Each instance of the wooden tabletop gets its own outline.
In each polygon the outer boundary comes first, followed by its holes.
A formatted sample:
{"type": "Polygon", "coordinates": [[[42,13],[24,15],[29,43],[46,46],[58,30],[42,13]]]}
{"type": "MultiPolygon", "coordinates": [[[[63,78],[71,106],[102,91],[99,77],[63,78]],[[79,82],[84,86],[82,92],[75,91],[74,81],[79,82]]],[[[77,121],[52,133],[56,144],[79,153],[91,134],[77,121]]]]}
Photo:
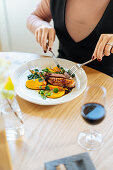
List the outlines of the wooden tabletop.
{"type": "MultiPolygon", "coordinates": [[[[15,170],[44,170],[44,163],[53,160],[81,153],[86,151],[79,146],[77,142],[77,137],[80,132],[86,129],[90,128],[90,125],[85,122],[82,118],[80,113],[81,101],[83,94],[73,100],[64,104],[52,106],[42,106],[30,103],[22,99],[17,96],[17,99],[23,113],[23,118],[25,126],[25,134],[23,138],[16,141],[8,141],[12,160],[13,168],[15,170]]],[[[89,154],[97,170],[109,170],[113,169],[113,78],[106,75],[93,69],[87,67],[83,67],[86,73],[88,78],[88,85],[103,85],[107,90],[107,100],[106,107],[107,113],[106,117],[103,122],[99,124],[91,127],[94,129],[102,133],[104,138],[104,142],[103,146],[99,149],[95,151],[88,151],[89,154]]],[[[19,55],[24,57],[24,52],[17,55],[19,55]]],[[[13,54],[9,53],[8,55],[10,56],[13,54]]],[[[16,58],[16,52],[15,55],[16,58]]]]}

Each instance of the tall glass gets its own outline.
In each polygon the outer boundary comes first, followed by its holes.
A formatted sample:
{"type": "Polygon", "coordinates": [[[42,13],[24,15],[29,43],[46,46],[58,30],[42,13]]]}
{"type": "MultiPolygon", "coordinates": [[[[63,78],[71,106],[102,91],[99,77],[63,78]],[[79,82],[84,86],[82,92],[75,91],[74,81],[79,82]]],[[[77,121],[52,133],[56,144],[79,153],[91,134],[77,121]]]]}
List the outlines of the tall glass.
{"type": "Polygon", "coordinates": [[[1,114],[4,121],[6,133],[6,136],[8,140],[15,140],[24,135],[24,124],[22,118],[22,113],[17,101],[15,97],[11,100],[7,99],[6,98],[3,102],[1,106],[1,114]]]}
{"type": "Polygon", "coordinates": [[[18,103],[16,99],[14,89],[12,91],[11,88],[12,84],[8,85],[7,85],[9,89],[5,88],[7,89],[4,88],[6,84],[6,80],[8,77],[8,73],[11,65],[7,60],[3,59],[0,58],[0,113],[4,122],[5,126],[6,134],[8,140],[14,140],[24,135],[24,126],[22,118],[22,113],[18,103]]]}
{"type": "MultiPolygon", "coordinates": [[[[105,105],[106,93],[106,89],[104,87],[95,85],[93,86],[87,87],[87,89],[85,91],[82,102],[81,113],[82,116],[85,121],[90,124],[93,125],[99,124],[100,122],[104,120],[106,114],[105,105]]],[[[78,137],[78,142],[80,146],[88,150],[95,150],[100,147],[103,142],[103,138],[101,133],[91,129],[87,130],[86,130],[80,133],[78,137]]]]}

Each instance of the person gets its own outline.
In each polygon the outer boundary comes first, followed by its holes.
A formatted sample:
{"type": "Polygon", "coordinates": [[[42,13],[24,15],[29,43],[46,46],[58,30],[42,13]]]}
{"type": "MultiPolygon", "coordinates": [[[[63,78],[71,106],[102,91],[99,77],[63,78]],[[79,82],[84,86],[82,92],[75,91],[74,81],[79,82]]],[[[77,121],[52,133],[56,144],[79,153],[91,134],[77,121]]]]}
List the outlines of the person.
{"type": "Polygon", "coordinates": [[[71,60],[78,63],[82,63],[92,58],[94,61],[87,65],[113,77],[113,0],[83,0],[41,0],[37,5],[34,11],[30,15],[27,20],[27,25],[28,29],[34,33],[36,40],[42,47],[45,53],[49,50],[52,51],[53,45],[55,39],[55,35],[57,35],[59,42],[59,47],[58,51],[59,53],[58,57],[66,59],[71,60]],[[50,25],[51,18],[53,19],[54,27],[50,25]]]}

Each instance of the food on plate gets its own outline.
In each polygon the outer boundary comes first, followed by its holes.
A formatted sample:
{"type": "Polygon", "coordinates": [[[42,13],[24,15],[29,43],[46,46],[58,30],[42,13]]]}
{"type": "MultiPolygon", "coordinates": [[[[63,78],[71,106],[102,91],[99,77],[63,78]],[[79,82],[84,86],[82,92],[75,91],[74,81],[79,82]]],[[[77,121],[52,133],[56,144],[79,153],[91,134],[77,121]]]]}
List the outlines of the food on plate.
{"type": "Polygon", "coordinates": [[[70,81],[70,79],[60,78],[56,77],[58,78],[54,77],[50,77],[47,79],[48,83],[52,84],[56,86],[62,86],[60,87],[64,86],[63,87],[71,88],[75,87],[75,81],[71,79],[70,81]]]}
{"type": "Polygon", "coordinates": [[[30,88],[31,89],[40,89],[40,86],[42,86],[44,90],[47,84],[48,83],[44,80],[46,79],[42,79],[38,78],[37,79],[33,79],[29,80],[26,81],[26,87],[30,88]],[[40,80],[41,80],[41,81],[40,82],[40,80]]]}
{"type": "Polygon", "coordinates": [[[53,99],[61,97],[70,92],[75,86],[75,80],[74,82],[73,78],[75,75],[70,76],[68,73],[68,71],[64,71],[66,70],[62,67],[58,66],[52,68],[47,67],[41,71],[40,71],[37,69],[30,70],[31,74],[29,75],[28,76],[28,80],[26,82],[26,87],[33,90],[38,90],[38,92],[43,98],[44,99],[49,98],[53,98],[53,99]]]}
{"type": "Polygon", "coordinates": [[[65,93],[65,91],[58,91],[57,93],[53,92],[52,93],[49,97],[48,95],[48,98],[57,98],[62,97],[65,93]]]}

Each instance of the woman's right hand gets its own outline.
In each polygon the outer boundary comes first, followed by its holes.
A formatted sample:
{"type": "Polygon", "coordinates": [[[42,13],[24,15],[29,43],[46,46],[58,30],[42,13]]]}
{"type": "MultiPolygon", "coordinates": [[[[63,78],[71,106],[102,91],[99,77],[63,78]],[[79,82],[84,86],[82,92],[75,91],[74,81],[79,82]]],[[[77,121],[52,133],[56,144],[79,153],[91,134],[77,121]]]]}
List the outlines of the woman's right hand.
{"type": "Polygon", "coordinates": [[[52,27],[50,27],[46,25],[47,26],[42,26],[38,27],[35,31],[35,36],[36,40],[42,47],[45,53],[47,52],[47,50],[51,51],[53,46],[53,44],[55,40],[55,29],[52,27]]]}

